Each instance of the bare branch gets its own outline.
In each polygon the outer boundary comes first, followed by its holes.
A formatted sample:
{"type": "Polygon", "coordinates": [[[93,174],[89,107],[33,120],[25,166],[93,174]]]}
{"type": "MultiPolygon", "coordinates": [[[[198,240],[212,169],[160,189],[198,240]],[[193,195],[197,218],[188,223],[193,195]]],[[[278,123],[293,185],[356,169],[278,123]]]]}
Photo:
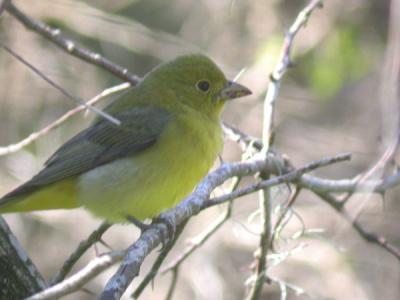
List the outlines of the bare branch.
{"type": "MultiPolygon", "coordinates": [[[[291,64],[291,51],[294,39],[301,27],[305,25],[309,17],[314,10],[322,5],[322,0],[312,0],[298,15],[295,21],[286,35],[280,58],[274,70],[270,76],[270,81],[264,101],[263,118],[263,131],[262,135],[263,147],[260,154],[266,158],[269,151],[273,144],[275,109],[275,103],[277,99],[280,87],[281,80],[284,74],[291,64]]],[[[267,262],[266,258],[271,241],[271,194],[269,188],[263,188],[260,193],[260,208],[262,220],[262,230],[260,236],[259,247],[255,254],[256,260],[255,280],[252,283],[249,293],[246,298],[250,300],[255,300],[259,298],[266,276],[267,262]]],[[[269,174],[261,174],[262,179],[269,179],[269,174]]]]}
{"type": "Polygon", "coordinates": [[[276,239],[279,235],[281,231],[280,229],[281,225],[287,214],[289,210],[293,205],[298,197],[300,193],[300,188],[296,186],[292,192],[291,196],[290,196],[289,200],[285,206],[282,213],[281,213],[276,222],[272,231],[272,236],[270,242],[270,246],[273,251],[276,251],[274,245],[274,243],[276,239]]]}
{"type": "Polygon", "coordinates": [[[338,193],[348,192],[355,193],[370,193],[374,192],[377,193],[381,193],[391,188],[392,188],[400,183],[400,171],[397,174],[391,175],[379,180],[370,180],[360,183],[359,184],[357,179],[343,179],[335,180],[319,178],[308,174],[304,174],[299,181],[299,185],[304,188],[323,193],[329,193],[327,192],[338,193]]]}
{"type": "MultiPolygon", "coordinates": [[[[118,261],[127,253],[121,266],[118,271],[109,282],[100,299],[118,299],[127,287],[132,279],[138,274],[141,265],[146,256],[161,243],[165,237],[164,230],[167,228],[162,224],[155,224],[138,239],[133,245],[128,248],[127,252],[113,252],[110,258],[102,258],[103,256],[96,258],[80,271],[56,285],[45,290],[38,295],[34,295],[35,299],[48,299],[52,297],[59,297],[70,293],[77,290],[99,273],[118,261]]],[[[262,160],[254,160],[246,162],[229,164],[224,164],[219,168],[210,174],[199,184],[194,193],[183,201],[175,208],[161,215],[172,224],[180,224],[206,207],[207,200],[212,190],[229,178],[233,176],[244,176],[265,170],[275,172],[274,165],[262,160]]],[[[334,209],[338,209],[338,205],[333,205],[334,209]]],[[[341,202],[337,200],[338,201],[329,203],[334,203],[341,202]]],[[[301,178],[307,175],[303,174],[301,178]]]]}
{"type": "Polygon", "coordinates": [[[6,6],[6,10],[28,28],[38,33],[48,40],[56,45],[66,52],[88,63],[98,66],[116,76],[131,83],[134,86],[138,84],[141,79],[128,71],[128,69],[118,65],[97,53],[88,50],[79,46],[73,41],[62,36],[59,29],[54,29],[47,25],[27,16],[9,1],[6,6]]]}
{"type": "Polygon", "coordinates": [[[264,113],[263,134],[264,152],[267,152],[272,140],[273,132],[274,108],[280,87],[280,83],[283,76],[291,65],[291,52],[294,40],[299,31],[307,22],[312,12],[317,8],[321,7],[323,2],[322,0],[311,0],[307,6],[299,13],[295,21],[291,26],[285,37],[283,47],[281,52],[281,56],[274,70],[270,76],[270,80],[264,102],[264,113]]]}
{"type": "Polygon", "coordinates": [[[223,123],[223,130],[226,136],[227,136],[233,141],[239,143],[243,150],[247,149],[247,147],[251,145],[252,146],[259,150],[263,147],[262,141],[254,137],[252,137],[248,135],[240,130],[226,123],[223,123]]]}
{"type": "MultiPolygon", "coordinates": [[[[251,285],[251,287],[246,299],[250,300],[254,300],[258,299],[260,294],[266,278],[267,266],[267,256],[270,245],[272,231],[271,210],[271,192],[270,188],[265,188],[260,191],[260,206],[262,225],[262,229],[260,234],[259,243],[258,249],[254,252],[255,262],[255,270],[253,275],[254,279],[251,285]]],[[[270,176],[265,176],[265,175],[261,178],[268,180],[270,176]]]]}
{"type": "Polygon", "coordinates": [[[217,205],[245,195],[250,194],[256,191],[277,185],[286,182],[295,182],[299,179],[301,183],[302,175],[315,169],[339,162],[340,162],[352,159],[350,154],[342,154],[333,157],[329,157],[318,160],[310,163],[304,166],[297,169],[291,171],[283,170],[284,173],[287,172],[286,174],[282,175],[266,180],[261,181],[255,184],[253,184],[245,188],[211,199],[205,203],[205,207],[217,205]]]}
{"type": "Polygon", "coordinates": [[[177,280],[179,271],[179,268],[177,268],[172,270],[172,277],[170,286],[165,299],[167,300],[171,300],[176,287],[177,280]]]}
{"type": "Polygon", "coordinates": [[[306,296],[306,297],[311,299],[316,298],[306,293],[304,289],[291,283],[289,283],[283,280],[274,277],[268,276],[267,279],[269,281],[278,284],[280,288],[281,292],[281,300],[287,299],[287,290],[290,290],[294,292],[296,296],[300,296],[301,295],[306,296]]]}

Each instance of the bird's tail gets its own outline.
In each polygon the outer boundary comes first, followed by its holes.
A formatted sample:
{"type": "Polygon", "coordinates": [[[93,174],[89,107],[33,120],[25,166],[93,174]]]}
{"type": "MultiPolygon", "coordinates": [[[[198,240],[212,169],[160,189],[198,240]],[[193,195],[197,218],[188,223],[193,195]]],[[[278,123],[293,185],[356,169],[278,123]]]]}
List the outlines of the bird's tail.
{"type": "Polygon", "coordinates": [[[67,179],[41,187],[35,188],[28,188],[29,186],[25,184],[7,194],[0,199],[0,214],[15,212],[23,212],[40,210],[59,209],[69,209],[78,207],[79,205],[76,200],[76,192],[74,179],[67,179]]]}

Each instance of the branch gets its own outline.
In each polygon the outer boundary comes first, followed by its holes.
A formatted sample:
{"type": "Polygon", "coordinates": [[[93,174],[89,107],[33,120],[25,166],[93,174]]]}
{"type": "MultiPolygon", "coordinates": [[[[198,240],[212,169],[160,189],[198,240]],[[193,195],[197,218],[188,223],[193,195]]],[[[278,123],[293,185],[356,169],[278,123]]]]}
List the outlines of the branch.
{"type": "MultiPolygon", "coordinates": [[[[265,158],[273,144],[274,128],[275,106],[280,87],[280,82],[284,74],[291,64],[291,51],[294,39],[301,27],[305,25],[309,17],[314,10],[322,5],[322,0],[312,0],[299,14],[286,35],[281,53],[281,57],[278,62],[274,70],[270,76],[270,81],[264,101],[263,118],[263,131],[262,136],[263,146],[261,153],[265,158]]],[[[255,279],[246,298],[250,300],[255,300],[259,298],[266,276],[267,262],[266,258],[271,241],[271,196],[270,189],[264,188],[260,194],[260,208],[262,220],[262,229],[259,243],[259,247],[255,254],[256,260],[256,270],[254,275],[255,279]]],[[[261,175],[263,179],[269,179],[269,175],[261,175]]]]}
{"type": "MultiPolygon", "coordinates": [[[[287,182],[296,182],[299,180],[301,181],[302,176],[306,173],[321,167],[327,166],[339,162],[346,161],[351,159],[351,154],[341,154],[336,156],[323,158],[319,160],[309,163],[304,166],[297,169],[291,171],[283,170],[285,174],[266,180],[261,181],[257,183],[251,185],[245,188],[211,199],[204,204],[204,208],[220,204],[242,196],[247,195],[259,190],[267,188],[287,182]]],[[[276,170],[272,171],[276,174],[276,170]]]]}
{"type": "MultiPolygon", "coordinates": [[[[224,164],[219,168],[208,175],[202,180],[192,194],[173,209],[166,212],[160,215],[171,224],[177,226],[206,207],[210,195],[212,191],[230,177],[237,176],[243,176],[256,173],[256,172],[272,170],[274,166],[263,160],[253,160],[245,162],[228,164],[224,164]]],[[[134,277],[138,275],[141,265],[148,254],[159,245],[163,237],[163,233],[166,228],[165,224],[153,224],[149,230],[145,231],[135,243],[128,248],[128,252],[116,274],[110,279],[99,299],[119,299],[122,295],[134,277]]],[[[342,156],[347,159],[350,157],[348,156],[342,156]]]]}
{"type": "Polygon", "coordinates": [[[314,299],[315,297],[306,293],[306,291],[302,288],[291,283],[289,283],[281,279],[269,276],[268,275],[267,279],[270,283],[271,282],[278,284],[281,291],[281,298],[279,299],[287,299],[287,290],[290,290],[294,292],[296,296],[299,296],[303,295],[305,299],[314,299]]]}
{"type": "Polygon", "coordinates": [[[272,231],[272,236],[270,242],[270,246],[272,250],[272,251],[276,252],[274,244],[275,241],[280,234],[282,230],[283,224],[286,216],[288,212],[294,204],[300,193],[301,189],[296,186],[292,192],[289,199],[285,205],[283,209],[283,211],[279,216],[276,222],[272,231]]]}
{"type": "Polygon", "coordinates": [[[223,130],[225,135],[229,137],[232,141],[237,142],[241,146],[243,151],[247,150],[248,147],[251,146],[255,148],[256,150],[260,150],[263,146],[262,141],[255,137],[252,137],[248,135],[240,130],[224,122],[222,125],[223,130]]]}
{"type": "Polygon", "coordinates": [[[165,299],[167,300],[171,300],[176,287],[177,280],[178,276],[179,270],[178,268],[172,270],[172,278],[170,286],[165,299]]]}
{"type": "Polygon", "coordinates": [[[271,144],[271,140],[273,135],[273,130],[274,108],[276,99],[277,99],[282,77],[291,65],[291,52],[294,40],[297,34],[302,27],[305,26],[312,12],[317,8],[322,7],[322,0],[311,0],[307,6],[299,13],[295,21],[291,26],[285,37],[285,38],[280,58],[274,70],[270,76],[270,80],[264,102],[264,113],[263,136],[264,147],[270,146],[267,143],[271,144]]]}
{"type": "MultiPolygon", "coordinates": [[[[119,299],[133,278],[138,274],[140,267],[146,256],[162,242],[165,237],[164,231],[167,227],[162,224],[154,224],[125,252],[113,252],[108,256],[101,256],[96,258],[80,271],[61,282],[36,295],[31,299],[48,299],[52,297],[59,297],[70,293],[79,289],[100,272],[119,261],[124,257],[124,261],[118,271],[108,283],[100,299],[119,299]]],[[[208,175],[204,178],[193,193],[175,208],[161,215],[172,224],[178,225],[208,206],[208,199],[213,189],[224,182],[227,179],[234,176],[243,176],[257,173],[263,170],[273,174],[277,174],[276,164],[262,160],[253,160],[251,161],[228,164],[224,164],[219,168],[208,175]]],[[[298,180],[299,184],[307,174],[303,174],[298,180]]],[[[268,182],[274,182],[275,178],[271,178],[268,182]]],[[[289,173],[281,176],[288,176],[295,173],[289,173]]],[[[333,205],[335,209],[338,209],[339,205],[333,205]]],[[[317,162],[308,164],[310,165],[317,164],[317,162]]],[[[327,162],[331,159],[324,159],[327,162]]],[[[347,158],[345,155],[341,158],[347,158]]]]}
{"type": "MultiPolygon", "coordinates": [[[[260,234],[259,243],[258,249],[254,253],[255,258],[255,262],[254,281],[252,282],[251,287],[246,299],[250,300],[254,300],[258,299],[260,295],[265,281],[267,277],[266,273],[267,269],[267,256],[270,245],[272,231],[271,212],[271,203],[272,197],[270,188],[265,188],[260,191],[260,206],[262,225],[262,229],[260,234]]],[[[270,175],[262,177],[269,180],[270,175]]]]}
{"type": "MultiPolygon", "coordinates": [[[[381,179],[371,179],[360,183],[358,178],[350,179],[329,179],[313,176],[314,175],[304,174],[297,183],[298,187],[309,189],[316,192],[327,193],[383,193],[387,190],[392,188],[400,184],[400,172],[396,172],[396,173],[381,179]]],[[[236,142],[240,143],[244,147],[254,146],[256,150],[261,150],[263,146],[262,142],[231,126],[224,123],[224,131],[227,137],[236,142]]],[[[283,173],[292,171],[286,166],[290,163],[287,157],[282,157],[274,156],[270,158],[272,164],[281,166],[283,173]]],[[[342,205],[338,201],[338,205],[342,205]]],[[[276,172],[273,174],[280,174],[276,172]]]]}
{"type": "Polygon", "coordinates": [[[299,181],[299,185],[304,188],[306,188],[316,192],[325,193],[341,193],[345,192],[352,193],[382,193],[391,188],[392,188],[400,183],[400,172],[397,172],[396,174],[388,176],[382,179],[376,180],[369,180],[359,183],[357,178],[355,179],[341,179],[337,180],[325,179],[306,174],[301,177],[299,181]]]}
{"type": "Polygon", "coordinates": [[[123,80],[130,82],[134,86],[140,82],[140,78],[128,71],[128,69],[118,65],[97,53],[91,51],[76,45],[75,42],[62,36],[59,29],[56,29],[27,16],[9,1],[9,2],[5,4],[6,10],[28,28],[38,33],[48,40],[53,43],[66,52],[88,63],[98,66],[123,80]]]}

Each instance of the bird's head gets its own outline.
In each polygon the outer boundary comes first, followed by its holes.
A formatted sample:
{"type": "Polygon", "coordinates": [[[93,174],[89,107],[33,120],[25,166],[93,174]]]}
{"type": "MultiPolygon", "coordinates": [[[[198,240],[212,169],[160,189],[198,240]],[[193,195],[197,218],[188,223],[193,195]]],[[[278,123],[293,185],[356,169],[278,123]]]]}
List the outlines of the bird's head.
{"type": "Polygon", "coordinates": [[[209,115],[211,117],[219,117],[225,103],[229,100],[244,96],[251,94],[249,89],[235,82],[227,80],[224,74],[212,60],[203,55],[186,55],[161,65],[148,74],[143,81],[144,85],[152,86],[157,83],[157,91],[160,92],[160,97],[166,101],[168,105],[188,107],[209,115]]]}

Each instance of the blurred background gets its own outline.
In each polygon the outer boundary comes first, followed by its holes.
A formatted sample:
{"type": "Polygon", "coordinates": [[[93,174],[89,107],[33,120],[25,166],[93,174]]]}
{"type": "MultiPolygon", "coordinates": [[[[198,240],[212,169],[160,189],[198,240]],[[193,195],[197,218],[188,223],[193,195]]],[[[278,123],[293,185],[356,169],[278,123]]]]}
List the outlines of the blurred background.
{"type": "MultiPolygon", "coordinates": [[[[255,92],[252,96],[230,103],[224,113],[224,120],[249,134],[260,137],[262,128],[262,103],[268,83],[268,77],[278,57],[285,33],[306,1],[262,0],[245,1],[241,0],[126,0],[104,1],[43,0],[39,1],[15,0],[14,4],[29,16],[61,29],[64,34],[84,46],[101,54],[141,76],[159,63],[185,53],[203,53],[213,58],[230,78],[246,68],[239,81],[255,92]]],[[[284,78],[277,105],[275,150],[287,154],[296,166],[327,156],[350,151],[353,155],[352,161],[318,170],[313,174],[329,178],[350,178],[369,168],[382,154],[382,119],[387,117],[381,110],[381,87],[389,14],[389,1],[338,0],[325,2],[324,8],[315,12],[295,41],[294,66],[284,78]]],[[[281,261],[282,255],[271,256],[268,274],[301,288],[307,294],[297,295],[292,291],[288,291],[288,299],[400,299],[400,263],[389,254],[376,246],[366,243],[341,216],[310,192],[303,191],[294,207],[308,231],[299,238],[292,238],[302,227],[299,218],[293,217],[283,231],[278,250],[289,257],[281,261]]],[[[257,216],[258,201],[257,194],[237,200],[230,221],[182,265],[174,299],[243,299],[254,251],[258,244],[259,220],[257,216]]],[[[16,142],[49,124],[75,105],[6,52],[0,50],[0,145],[5,146],[16,142]]],[[[82,209],[70,211],[56,211],[6,216],[6,220],[34,262],[47,279],[53,276],[70,253],[101,222],[82,209]]],[[[0,18],[0,40],[73,94],[87,100],[106,88],[122,82],[106,72],[66,54],[37,34],[28,31],[6,11],[0,18]]],[[[94,115],[77,115],[61,127],[20,151],[0,158],[0,196],[33,176],[52,152],[70,137],[86,126],[94,115]]],[[[362,208],[360,221],[368,229],[383,235],[400,248],[400,204],[396,189],[385,194],[385,198],[368,195],[352,197],[348,209],[354,214],[362,208]]],[[[202,213],[191,220],[167,261],[172,260],[192,238],[201,232],[225,210],[221,206],[202,213]]],[[[138,232],[133,226],[115,225],[103,238],[114,249],[125,248],[137,238],[138,232]]],[[[171,279],[169,274],[155,278],[154,289],[147,287],[142,299],[164,299],[171,279]]],[[[241,160],[240,147],[227,139],[223,156],[225,161],[241,160]]],[[[97,294],[116,269],[112,268],[87,285],[87,289],[97,294]]],[[[264,286],[262,299],[280,299],[279,286],[273,284],[264,286]]],[[[289,193],[285,186],[274,190],[274,207],[286,201],[289,193]]],[[[84,266],[95,254],[94,248],[83,257],[74,269],[84,266]]],[[[94,299],[94,295],[78,292],[64,299],[94,299]]],[[[140,273],[145,275],[155,255],[147,259],[140,273]]],[[[127,300],[138,279],[125,296],[127,300]]]]}

